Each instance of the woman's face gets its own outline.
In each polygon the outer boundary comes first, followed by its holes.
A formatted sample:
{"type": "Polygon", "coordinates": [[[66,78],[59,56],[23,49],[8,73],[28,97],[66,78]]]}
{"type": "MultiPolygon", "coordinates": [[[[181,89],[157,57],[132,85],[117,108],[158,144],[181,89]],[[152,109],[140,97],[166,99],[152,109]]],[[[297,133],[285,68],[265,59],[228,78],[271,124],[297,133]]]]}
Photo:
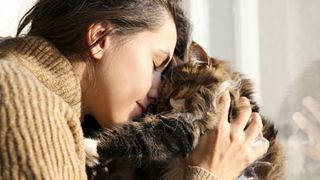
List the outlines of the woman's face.
{"type": "MultiPolygon", "coordinates": [[[[110,125],[127,123],[135,117],[139,116],[152,101],[158,97],[158,90],[161,78],[161,73],[172,58],[177,38],[177,34],[175,25],[171,17],[167,16],[159,29],[155,32],[147,31],[141,32],[128,38],[129,40],[112,50],[104,51],[101,60],[95,63],[95,83],[94,87],[90,89],[85,98],[88,113],[95,117],[100,125],[104,127],[109,127],[110,125]],[[154,69],[154,65],[159,68],[154,69]]],[[[116,37],[112,40],[116,41],[116,37]]]]}

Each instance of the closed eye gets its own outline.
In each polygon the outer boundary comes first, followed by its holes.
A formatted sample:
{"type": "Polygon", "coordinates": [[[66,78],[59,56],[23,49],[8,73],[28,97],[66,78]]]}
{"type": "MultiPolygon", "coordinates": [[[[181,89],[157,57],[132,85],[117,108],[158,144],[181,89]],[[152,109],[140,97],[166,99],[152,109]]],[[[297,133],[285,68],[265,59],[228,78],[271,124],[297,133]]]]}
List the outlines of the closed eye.
{"type": "Polygon", "coordinates": [[[168,65],[170,61],[170,57],[167,57],[166,60],[163,61],[160,65],[156,65],[155,61],[153,61],[154,70],[157,71],[161,71],[161,72],[165,70],[168,65]]]}

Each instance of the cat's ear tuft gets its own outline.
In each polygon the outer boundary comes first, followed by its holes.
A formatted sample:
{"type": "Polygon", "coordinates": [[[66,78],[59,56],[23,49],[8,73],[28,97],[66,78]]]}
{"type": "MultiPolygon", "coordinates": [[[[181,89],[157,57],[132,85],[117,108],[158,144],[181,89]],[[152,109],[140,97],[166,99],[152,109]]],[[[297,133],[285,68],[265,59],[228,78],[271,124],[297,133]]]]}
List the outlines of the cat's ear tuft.
{"type": "Polygon", "coordinates": [[[209,62],[209,58],[207,54],[203,48],[200,45],[193,41],[190,45],[189,47],[188,56],[188,61],[191,63],[202,65],[207,65],[209,62]]]}

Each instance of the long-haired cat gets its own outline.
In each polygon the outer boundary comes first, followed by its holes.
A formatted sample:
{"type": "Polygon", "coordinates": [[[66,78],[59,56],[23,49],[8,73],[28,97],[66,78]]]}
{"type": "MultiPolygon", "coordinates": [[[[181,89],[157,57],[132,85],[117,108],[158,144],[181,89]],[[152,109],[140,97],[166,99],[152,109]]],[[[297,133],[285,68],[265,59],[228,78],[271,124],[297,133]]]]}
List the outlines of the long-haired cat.
{"type": "MultiPolygon", "coordinates": [[[[208,57],[205,51],[196,43],[192,43],[189,48],[185,63],[176,63],[164,73],[160,90],[159,99],[152,105],[147,114],[134,122],[121,126],[117,126],[110,129],[100,129],[93,131],[89,131],[85,124],[84,127],[85,133],[89,138],[85,138],[85,144],[87,156],[87,169],[90,177],[102,177],[106,179],[183,179],[187,169],[184,159],[193,149],[197,144],[199,138],[206,130],[214,128],[216,121],[215,117],[216,113],[217,100],[225,90],[229,90],[232,101],[230,107],[229,121],[235,118],[243,107],[239,100],[241,96],[245,96],[250,100],[252,112],[259,112],[259,108],[253,97],[253,87],[251,81],[245,78],[239,73],[233,70],[225,63],[216,59],[208,57]]],[[[263,136],[270,141],[270,146],[266,154],[245,169],[238,179],[255,179],[272,180],[284,178],[284,166],[281,148],[276,139],[277,132],[271,122],[262,116],[263,125],[263,136]]],[[[175,62],[181,62],[177,58],[175,62]]]]}

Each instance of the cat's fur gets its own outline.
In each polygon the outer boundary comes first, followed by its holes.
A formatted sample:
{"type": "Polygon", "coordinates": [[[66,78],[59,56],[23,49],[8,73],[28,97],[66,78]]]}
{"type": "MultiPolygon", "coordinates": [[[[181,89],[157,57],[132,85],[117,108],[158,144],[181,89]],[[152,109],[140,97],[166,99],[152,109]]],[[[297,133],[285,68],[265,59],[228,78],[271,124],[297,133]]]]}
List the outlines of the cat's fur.
{"type": "MultiPolygon", "coordinates": [[[[247,97],[250,101],[253,112],[259,112],[259,108],[253,97],[253,87],[251,82],[239,73],[234,71],[224,62],[208,57],[204,50],[195,43],[191,43],[187,57],[188,63],[181,63],[174,65],[168,70],[164,74],[160,90],[159,100],[153,105],[152,114],[147,114],[138,121],[109,129],[102,129],[92,133],[88,133],[92,139],[86,139],[85,143],[87,154],[87,165],[88,173],[94,176],[98,171],[98,175],[108,179],[176,179],[174,180],[184,179],[186,167],[184,160],[190,151],[197,145],[199,137],[208,129],[212,129],[217,121],[215,117],[216,113],[217,100],[224,90],[229,90],[232,99],[229,118],[230,121],[236,117],[244,106],[239,101],[241,96],[247,97]]],[[[267,180],[284,179],[284,167],[282,152],[279,144],[276,139],[277,132],[271,122],[262,116],[264,126],[262,135],[270,141],[270,147],[267,153],[260,159],[256,161],[246,169],[238,179],[260,179],[267,180]]]]}

